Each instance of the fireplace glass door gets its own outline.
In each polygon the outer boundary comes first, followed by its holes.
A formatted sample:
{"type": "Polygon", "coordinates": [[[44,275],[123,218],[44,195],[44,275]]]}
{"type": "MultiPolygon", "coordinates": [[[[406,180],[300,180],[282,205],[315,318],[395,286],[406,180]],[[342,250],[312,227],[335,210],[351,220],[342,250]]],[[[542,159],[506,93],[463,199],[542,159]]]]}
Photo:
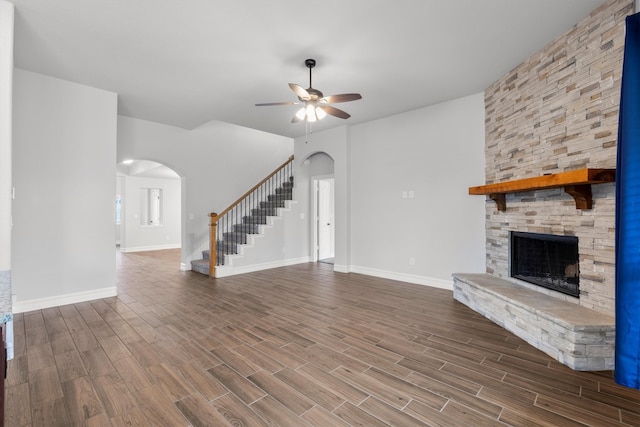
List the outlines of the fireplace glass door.
{"type": "Polygon", "coordinates": [[[511,231],[510,251],[511,255],[510,269],[512,277],[543,287],[577,297],[579,296],[579,271],[578,238],[574,236],[561,236],[544,234],[517,232],[511,231]]]}

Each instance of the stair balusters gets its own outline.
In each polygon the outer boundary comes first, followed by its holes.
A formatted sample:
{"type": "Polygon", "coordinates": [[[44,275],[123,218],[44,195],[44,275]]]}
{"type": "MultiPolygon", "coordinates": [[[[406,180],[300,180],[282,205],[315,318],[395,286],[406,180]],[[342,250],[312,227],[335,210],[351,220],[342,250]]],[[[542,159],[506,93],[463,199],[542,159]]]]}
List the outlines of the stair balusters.
{"type": "Polygon", "coordinates": [[[247,244],[248,234],[257,234],[260,230],[260,225],[267,223],[267,216],[275,216],[279,207],[285,207],[285,200],[292,200],[293,178],[293,155],[286,162],[246,193],[234,203],[219,214],[210,213],[210,244],[209,277],[215,277],[216,266],[224,265],[225,255],[238,253],[238,244],[247,244]]]}

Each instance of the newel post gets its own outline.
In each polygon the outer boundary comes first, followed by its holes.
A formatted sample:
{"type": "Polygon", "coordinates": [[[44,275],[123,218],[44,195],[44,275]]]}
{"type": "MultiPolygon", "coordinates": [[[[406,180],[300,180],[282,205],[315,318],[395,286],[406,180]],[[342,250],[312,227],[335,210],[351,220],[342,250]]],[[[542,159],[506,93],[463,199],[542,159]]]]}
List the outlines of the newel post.
{"type": "Polygon", "coordinates": [[[216,251],[217,247],[216,240],[216,235],[218,215],[215,213],[210,213],[210,246],[209,244],[210,254],[209,277],[215,278],[215,273],[217,261],[217,255],[216,251]]]}

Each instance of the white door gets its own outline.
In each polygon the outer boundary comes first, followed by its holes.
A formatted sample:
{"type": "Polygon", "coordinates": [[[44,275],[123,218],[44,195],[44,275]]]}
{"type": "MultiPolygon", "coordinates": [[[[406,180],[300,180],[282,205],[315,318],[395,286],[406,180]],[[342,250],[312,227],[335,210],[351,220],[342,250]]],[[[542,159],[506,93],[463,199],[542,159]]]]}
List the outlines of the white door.
{"type": "Polygon", "coordinates": [[[318,181],[317,194],[317,225],[318,247],[318,260],[330,259],[334,257],[334,249],[335,245],[334,238],[334,178],[329,179],[322,179],[318,181]]]}

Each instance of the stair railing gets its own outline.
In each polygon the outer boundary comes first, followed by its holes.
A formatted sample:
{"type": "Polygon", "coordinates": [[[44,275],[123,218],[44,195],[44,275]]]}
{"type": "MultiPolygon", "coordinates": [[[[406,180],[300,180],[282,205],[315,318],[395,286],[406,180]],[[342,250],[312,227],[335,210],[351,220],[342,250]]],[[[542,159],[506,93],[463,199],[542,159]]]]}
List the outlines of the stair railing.
{"type": "MultiPolygon", "coordinates": [[[[217,253],[220,245],[224,255],[227,249],[224,245],[230,244],[234,246],[238,244],[247,243],[240,238],[246,233],[236,232],[236,225],[244,224],[245,218],[251,216],[252,210],[260,208],[260,202],[267,201],[269,195],[275,194],[277,188],[281,188],[285,182],[289,182],[293,176],[293,164],[294,156],[292,155],[289,159],[220,213],[210,213],[210,246],[209,277],[215,277],[216,267],[221,264],[217,253]],[[234,233],[228,243],[224,238],[225,233],[234,233]]],[[[252,232],[247,234],[255,234],[253,228],[258,228],[259,224],[245,224],[244,226],[252,232]]]]}

